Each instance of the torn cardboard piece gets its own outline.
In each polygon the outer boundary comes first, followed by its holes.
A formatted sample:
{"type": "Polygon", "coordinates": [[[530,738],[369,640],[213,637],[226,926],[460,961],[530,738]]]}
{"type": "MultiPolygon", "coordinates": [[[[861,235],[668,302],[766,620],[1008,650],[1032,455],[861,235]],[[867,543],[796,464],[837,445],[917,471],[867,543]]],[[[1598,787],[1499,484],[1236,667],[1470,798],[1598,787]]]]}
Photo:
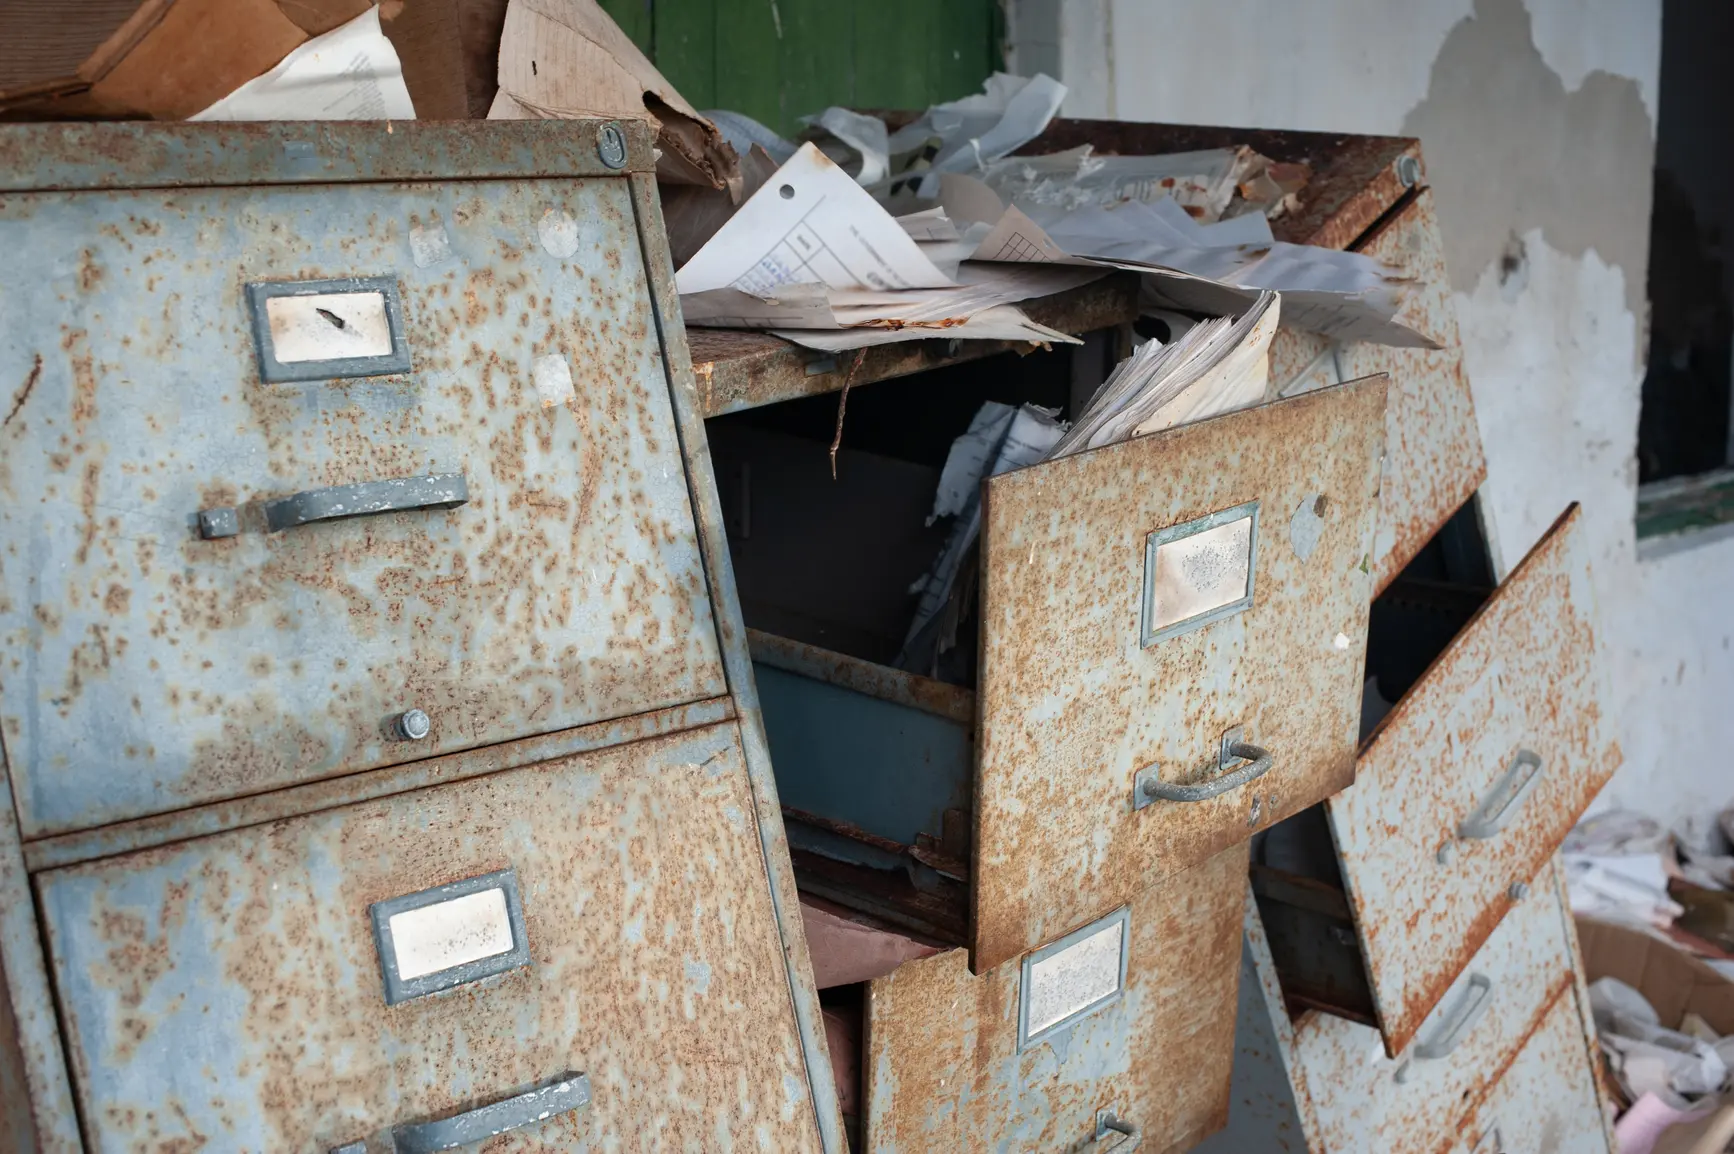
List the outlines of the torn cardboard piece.
{"type": "Polygon", "coordinates": [[[727,189],[738,199],[740,180],[736,155],[717,129],[686,102],[594,0],[511,0],[506,9],[498,56],[498,80],[501,96],[490,108],[489,119],[613,117],[649,120],[658,131],[658,180],[727,189]]]}

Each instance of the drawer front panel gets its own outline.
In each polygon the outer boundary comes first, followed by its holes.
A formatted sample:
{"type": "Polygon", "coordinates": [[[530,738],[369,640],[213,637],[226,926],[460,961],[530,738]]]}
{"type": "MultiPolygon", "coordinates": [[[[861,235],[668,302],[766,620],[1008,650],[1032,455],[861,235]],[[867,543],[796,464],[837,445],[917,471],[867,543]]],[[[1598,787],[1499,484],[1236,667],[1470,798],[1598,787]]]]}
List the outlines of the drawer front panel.
{"type": "Polygon", "coordinates": [[[1527,888],[1620,761],[1609,730],[1607,690],[1595,643],[1588,565],[1577,507],[1573,505],[1386,719],[1358,760],[1356,784],[1326,803],[1373,990],[1376,1012],[1391,1052],[1399,1052],[1513,905],[1513,886],[1527,888]]]}
{"type": "Polygon", "coordinates": [[[1451,1146],[1465,1103],[1475,1100],[1520,1049],[1548,1006],[1574,983],[1575,955],[1566,920],[1569,916],[1551,864],[1535,879],[1536,894],[1516,908],[1500,925],[1417,1033],[1416,1041],[1394,1058],[1388,1057],[1378,1030],[1315,1011],[1296,1027],[1297,1048],[1318,1119],[1324,1149],[1335,1151],[1381,1150],[1397,1154],[1434,1154],[1451,1146]]]}
{"type": "Polygon", "coordinates": [[[17,273],[1,291],[0,379],[29,383],[0,438],[0,717],[26,838],[64,832],[723,694],[725,690],[627,182],[524,180],[0,197],[0,236],[17,273]],[[410,709],[426,713],[426,736],[404,741],[393,720],[410,709]]]}
{"type": "Polygon", "coordinates": [[[79,1097],[94,1151],[194,1144],[229,1150],[320,1150],[497,1101],[573,1072],[586,1077],[590,1104],[517,1132],[501,1149],[579,1150],[633,1134],[648,1148],[705,1151],[726,1143],[792,1151],[818,1145],[813,1112],[737,732],[731,724],[588,754],[37,876],[79,1097]],[[388,950],[396,982],[389,987],[381,953],[388,950]]]}
{"type": "Polygon", "coordinates": [[[1368,572],[1383,434],[1384,383],[1374,380],[1327,389],[993,478],[986,485],[976,821],[974,970],[980,973],[1132,899],[1134,895],[1351,782],[1371,589],[1368,572]],[[1141,773],[1183,790],[1253,766],[1257,759],[1222,757],[1230,730],[1273,755],[1262,778],[1201,801],[1157,800],[1134,807],[1141,773]]]}
{"type": "Polygon", "coordinates": [[[1340,346],[1337,364],[1343,380],[1382,372],[1390,376],[1390,396],[1386,416],[1386,458],[1382,477],[1377,544],[1374,555],[1375,588],[1383,589],[1459,507],[1472,495],[1486,475],[1486,465],[1462,352],[1432,192],[1422,189],[1409,204],[1356,245],[1356,250],[1390,263],[1418,281],[1397,318],[1443,346],[1436,350],[1400,348],[1356,342],[1340,346]]]}
{"type": "Polygon", "coordinates": [[[1482,1105],[1465,1122],[1459,1154],[1503,1154],[1507,1152],[1546,1152],[1550,1154],[1612,1154],[1595,1083],[1593,1048],[1586,1039],[1572,990],[1562,994],[1482,1105]]]}
{"type": "Polygon", "coordinates": [[[1233,1057],[1237,966],[1244,906],[1246,850],[1237,846],[1132,899],[1122,923],[1128,936],[1122,992],[1092,1011],[1086,1008],[1098,989],[1093,976],[1109,974],[1098,938],[1081,939],[1058,962],[1071,975],[1063,998],[1048,994],[1041,965],[1057,956],[1038,950],[1028,968],[1016,959],[987,974],[972,977],[962,949],[907,963],[868,986],[864,1149],[885,1152],[1112,1149],[1121,1136],[1110,1132],[1092,1146],[1099,1111],[1108,1110],[1144,1132],[1140,1150],[1159,1154],[1190,1149],[1225,1122],[1233,1057]],[[1020,997],[1027,980],[1034,996],[1020,1014],[1020,997]],[[1068,1010],[1074,1014],[1055,1027],[1046,1024],[1068,1010]]]}

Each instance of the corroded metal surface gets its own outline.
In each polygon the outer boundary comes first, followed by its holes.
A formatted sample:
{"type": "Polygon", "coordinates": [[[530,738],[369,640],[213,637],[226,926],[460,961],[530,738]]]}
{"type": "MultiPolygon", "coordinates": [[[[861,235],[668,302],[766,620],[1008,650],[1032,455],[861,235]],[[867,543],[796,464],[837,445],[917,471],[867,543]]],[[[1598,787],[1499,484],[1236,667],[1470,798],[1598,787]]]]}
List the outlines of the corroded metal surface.
{"type": "Polygon", "coordinates": [[[982,972],[1085,921],[1351,782],[1371,589],[1368,571],[1384,424],[1385,382],[1374,379],[1309,394],[993,478],[986,484],[983,541],[973,967],[982,972]],[[1261,502],[1252,607],[1197,629],[1142,647],[1141,612],[1147,534],[1253,501],[1261,502]],[[1246,740],[1274,751],[1276,766],[1257,782],[1201,803],[1157,802],[1134,812],[1132,786],[1137,771],[1156,764],[1164,781],[1193,781],[1215,761],[1223,733],[1244,725],[1246,740]],[[1320,532],[1315,545],[1296,544],[1295,515],[1320,532]]]}
{"type": "Polygon", "coordinates": [[[722,509],[700,409],[696,404],[692,369],[655,181],[650,174],[636,174],[629,180],[639,239],[644,255],[661,355],[674,412],[677,435],[697,528],[697,542],[710,588],[726,680],[738,714],[738,728],[762,860],[769,879],[768,894],[781,947],[782,974],[801,1043],[810,1108],[817,1122],[820,1147],[827,1154],[847,1154],[848,1146],[835,1083],[831,1074],[820,1005],[799,913],[797,887],[773,770],[769,759],[738,592],[729,559],[722,509]]]}
{"type": "Polygon", "coordinates": [[[1228,1101],[1247,856],[1243,845],[1224,852],[1166,884],[1148,888],[1130,902],[1130,949],[1122,998],[1018,1053],[1021,968],[1016,959],[980,977],[972,975],[961,949],[910,963],[868,985],[864,1144],[868,1151],[1062,1151],[1088,1149],[1098,1109],[1109,1109],[1143,1129],[1142,1153],[1184,1152],[1224,1123],[1228,1101]]]}
{"type": "Polygon", "coordinates": [[[1384,1035],[1391,1053],[1400,1051],[1514,904],[1506,891],[1515,883],[1530,883],[1619,764],[1620,752],[1612,736],[1606,678],[1596,652],[1593,602],[1578,507],[1573,504],[1383,722],[1358,759],[1355,785],[1326,803],[1384,1035]],[[1536,783],[1492,837],[1459,837],[1459,827],[1498,788],[1523,750],[1539,758],[1536,783]]]}
{"type": "Polygon", "coordinates": [[[1237,1009],[1235,1051],[1227,1126],[1195,1148],[1195,1154],[1323,1154],[1312,1137],[1318,1131],[1304,1070],[1295,1051],[1294,1027],[1285,1005],[1257,903],[1249,892],[1245,901],[1244,933],[1237,1009]]]}
{"type": "Polygon", "coordinates": [[[1266,401],[1296,395],[1338,383],[1342,378],[1336,358],[1340,343],[1327,336],[1281,325],[1274,335],[1270,350],[1269,376],[1265,396],[1266,401]]]}
{"type": "Polygon", "coordinates": [[[16,273],[6,280],[0,373],[17,402],[0,436],[0,712],[25,838],[64,832],[723,694],[725,688],[645,275],[627,181],[524,180],[84,194],[17,194],[0,198],[0,232],[16,273]],[[414,370],[403,376],[260,384],[245,284],[355,276],[395,276],[414,370]],[[432,472],[464,473],[468,504],[264,532],[262,503],[307,489],[432,472]],[[190,518],[212,506],[239,506],[243,532],[226,540],[199,540],[190,518]],[[432,715],[432,736],[415,743],[390,741],[386,720],[412,706],[432,715]]]}
{"type": "Polygon", "coordinates": [[[1313,1011],[1302,1016],[1296,1027],[1296,1042],[1319,1123],[1321,1144],[1326,1151],[1379,1151],[1391,1154],[1443,1154],[1457,1138],[1465,1107],[1494,1085],[1543,1022],[1546,1010],[1574,984],[1574,960],[1564,925],[1566,913],[1551,863],[1537,879],[1532,899],[1518,906],[1485,943],[1460,982],[1425,1022],[1419,1036],[1429,1042],[1462,1011],[1460,998],[1477,974],[1492,983],[1489,1006],[1445,1056],[1427,1061],[1416,1056],[1413,1045],[1395,1058],[1386,1056],[1377,1030],[1313,1011]]]}
{"type": "Polygon", "coordinates": [[[1613,1149],[1606,1133],[1590,1057],[1586,1050],[1571,991],[1561,994],[1502,1078],[1467,1116],[1452,1154],[1501,1154],[1506,1151],[1542,1154],[1612,1154],[1613,1149]]]}
{"type": "Polygon", "coordinates": [[[0,750],[0,1148],[25,1154],[75,1154],[82,1150],[69,1079],[27,872],[20,847],[4,755],[0,750]]]}
{"type": "Polygon", "coordinates": [[[474,777],[523,764],[553,759],[705,726],[734,718],[735,711],[730,698],[714,698],[653,712],[385,768],[81,832],[38,840],[25,845],[24,859],[31,872],[134,851],[474,777]]]}
{"type": "Polygon", "coordinates": [[[38,886],[92,1149],[324,1150],[391,1126],[494,1100],[570,1069],[588,1075],[594,1097],[588,1109],[503,1141],[499,1150],[566,1149],[630,1134],[647,1148],[698,1151],[729,1145],[806,1151],[818,1140],[735,726],[729,724],[39,875],[38,886]],[[373,902],[511,866],[518,874],[533,964],[487,981],[386,1008],[368,909],[373,902]]]}
{"type": "Polygon", "coordinates": [[[837,686],[868,696],[932,714],[967,726],[975,722],[975,694],[967,688],[923,677],[761,631],[748,630],[749,646],[754,662],[837,686]]]}
{"type": "Polygon", "coordinates": [[[1396,318],[1441,344],[1438,350],[1404,349],[1356,342],[1342,347],[1337,359],[1345,379],[1383,372],[1391,377],[1391,393],[1387,416],[1387,452],[1380,503],[1380,526],[1374,563],[1375,587],[1382,590],[1459,507],[1474,493],[1487,473],[1468,379],[1464,369],[1454,308],[1431,191],[1425,189],[1354,248],[1398,266],[1419,281],[1396,318]]]}
{"type": "Polygon", "coordinates": [[[190,187],[213,185],[315,184],[335,182],[590,176],[619,177],[624,171],[649,172],[653,166],[651,131],[643,121],[620,122],[629,147],[625,170],[607,168],[597,156],[597,138],[604,121],[532,120],[389,124],[385,122],[283,121],[221,124],[122,122],[0,125],[0,191],[190,187]]]}
{"type": "MultiPolygon", "coordinates": [[[[846,382],[853,387],[1006,352],[1030,349],[1028,342],[930,339],[875,346],[858,353],[823,354],[807,350],[766,332],[695,328],[688,329],[698,407],[706,418],[785,400],[840,391],[846,382]]],[[[1137,317],[1138,279],[1133,273],[1114,273],[1087,285],[1019,305],[1035,322],[1072,335],[1131,322],[1137,317]]]]}

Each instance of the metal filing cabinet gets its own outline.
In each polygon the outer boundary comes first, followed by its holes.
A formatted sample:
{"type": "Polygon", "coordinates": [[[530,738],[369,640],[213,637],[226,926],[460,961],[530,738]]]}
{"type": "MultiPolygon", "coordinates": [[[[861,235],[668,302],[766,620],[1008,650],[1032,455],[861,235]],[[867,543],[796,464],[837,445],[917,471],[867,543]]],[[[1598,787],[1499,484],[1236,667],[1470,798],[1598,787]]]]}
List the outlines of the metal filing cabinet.
{"type": "Polygon", "coordinates": [[[1474,1154],[1542,1150],[1565,1154],[1611,1154],[1615,1148],[1594,1077],[1598,1057],[1578,951],[1560,870],[1549,863],[1535,878],[1533,897],[1501,924],[1406,1049],[1390,1058],[1376,1030],[1333,1015],[1284,1004],[1258,907],[1249,902],[1242,995],[1229,1126],[1197,1148],[1203,1154],[1235,1154],[1247,1150],[1342,1154],[1374,1150],[1408,1154],[1474,1154]]]}
{"type": "Polygon", "coordinates": [[[1402,1052],[1503,919],[1522,907],[1538,873],[1617,766],[1620,754],[1608,731],[1609,699],[1594,640],[1594,608],[1577,507],[1572,506],[1491,596],[1472,587],[1408,578],[1394,582],[1374,609],[1373,667],[1401,679],[1403,660],[1426,668],[1362,746],[1355,784],[1322,805],[1311,831],[1312,858],[1335,854],[1323,871],[1279,860],[1292,829],[1274,830],[1254,872],[1254,886],[1265,906],[1276,958],[1293,998],[1379,1026],[1390,1055],[1402,1052]],[[1397,641],[1394,659],[1382,658],[1381,633],[1397,641]]]}
{"type": "Polygon", "coordinates": [[[670,356],[685,356],[644,126],[553,122],[473,125],[43,125],[0,128],[0,233],[7,255],[0,376],[13,389],[0,442],[0,726],[7,778],[0,800],[0,958],[5,972],[0,1080],[14,1143],[44,1149],[436,1149],[508,1129],[497,1149],[709,1149],[732,1140],[785,1151],[843,1147],[783,834],[696,414],[670,387],[670,356]]]}
{"type": "Polygon", "coordinates": [[[984,485],[980,678],[974,692],[767,635],[753,645],[769,740],[784,803],[804,816],[790,837],[813,856],[815,893],[895,918],[897,904],[882,889],[906,852],[933,885],[902,903],[913,927],[945,936],[968,923],[972,971],[983,974],[1124,904],[1146,889],[1347,785],[1351,779],[1370,581],[1367,571],[1382,445],[1384,381],[1375,379],[1233,414],[992,478],[984,485]]]}
{"type": "Polygon", "coordinates": [[[1151,1154],[1186,1151],[1222,1124],[1227,1109],[1246,860],[1244,843],[1142,892],[1126,906],[1046,947],[980,977],[970,974],[962,949],[911,962],[868,984],[865,1008],[863,1148],[873,1150],[1139,1150],[1151,1154]]]}

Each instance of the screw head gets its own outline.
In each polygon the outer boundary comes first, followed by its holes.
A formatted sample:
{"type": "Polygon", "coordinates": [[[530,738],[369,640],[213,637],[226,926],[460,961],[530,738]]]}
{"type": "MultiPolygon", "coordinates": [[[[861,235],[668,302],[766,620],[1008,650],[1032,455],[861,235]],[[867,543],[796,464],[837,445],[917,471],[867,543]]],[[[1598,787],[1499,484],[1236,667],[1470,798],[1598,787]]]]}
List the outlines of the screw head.
{"type": "Polygon", "coordinates": [[[624,167],[627,161],[627,147],[624,135],[618,125],[612,123],[603,126],[598,136],[597,149],[598,155],[604,165],[611,169],[619,169],[624,167]]]}
{"type": "Polygon", "coordinates": [[[1515,882],[1510,885],[1507,892],[1509,899],[1514,902],[1518,902],[1523,900],[1529,895],[1529,887],[1527,883],[1521,882],[1515,882]]]}
{"type": "Polygon", "coordinates": [[[1406,155],[1398,158],[1396,162],[1396,172],[1401,183],[1405,187],[1413,187],[1419,182],[1421,175],[1421,168],[1419,160],[1413,156],[1406,155]]]}
{"type": "Polygon", "coordinates": [[[400,714],[395,720],[394,727],[399,736],[405,740],[420,740],[426,738],[431,730],[431,719],[428,714],[419,709],[410,709],[400,714]]]}
{"type": "Polygon", "coordinates": [[[1450,866],[1456,858],[1457,848],[1455,842],[1447,841],[1440,846],[1436,852],[1436,860],[1440,866],[1450,866]]]}

